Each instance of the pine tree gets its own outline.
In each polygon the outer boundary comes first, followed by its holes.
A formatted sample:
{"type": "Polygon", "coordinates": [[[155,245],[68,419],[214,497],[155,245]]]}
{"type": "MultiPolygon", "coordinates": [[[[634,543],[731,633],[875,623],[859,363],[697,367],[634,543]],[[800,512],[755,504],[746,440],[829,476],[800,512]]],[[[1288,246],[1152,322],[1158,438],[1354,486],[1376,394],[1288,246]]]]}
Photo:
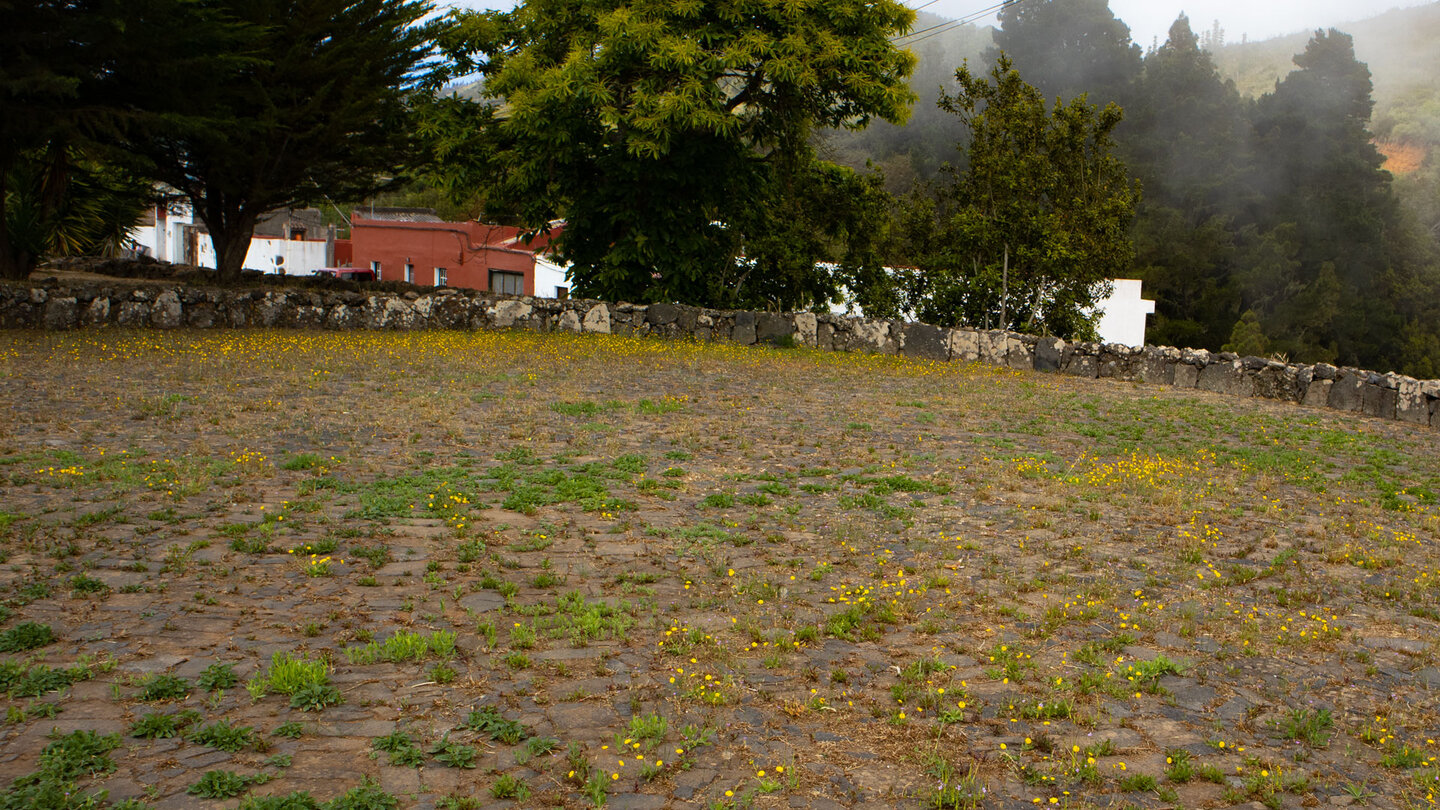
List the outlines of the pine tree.
{"type": "Polygon", "coordinates": [[[266,213],[323,199],[361,199],[386,185],[414,155],[409,94],[418,85],[436,30],[423,21],[432,9],[429,0],[195,0],[172,25],[180,32],[196,17],[221,21],[206,38],[192,37],[153,63],[131,62],[126,65],[127,92],[136,95],[141,110],[189,109],[188,124],[164,117],[127,133],[126,146],[148,161],[147,171],[185,196],[210,231],[222,279],[239,277],[257,220],[266,213]],[[223,69],[197,73],[193,63],[213,51],[231,57],[223,69]]]}
{"type": "Polygon", "coordinates": [[[1069,100],[1087,93],[1091,102],[1101,106],[1111,102],[1126,104],[1131,86],[1141,70],[1141,48],[1132,42],[1129,27],[1113,15],[1107,0],[1027,0],[1027,2],[1006,4],[998,14],[1001,27],[994,32],[995,47],[985,54],[986,61],[993,63],[1003,52],[1047,100],[1069,100]]]}

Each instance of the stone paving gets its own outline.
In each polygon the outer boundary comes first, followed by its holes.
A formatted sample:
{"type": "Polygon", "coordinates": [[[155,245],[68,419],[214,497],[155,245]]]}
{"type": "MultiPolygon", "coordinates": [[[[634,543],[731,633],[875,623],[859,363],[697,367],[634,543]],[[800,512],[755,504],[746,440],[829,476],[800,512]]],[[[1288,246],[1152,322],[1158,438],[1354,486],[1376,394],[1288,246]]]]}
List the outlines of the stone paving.
{"type": "Polygon", "coordinates": [[[1427,806],[1439,776],[1436,705],[1440,436],[1396,423],[1341,421],[1288,406],[966,366],[596,337],[449,334],[348,336],[269,332],[205,334],[1,334],[0,524],[5,632],[27,622],[48,625],[56,641],[3,655],[8,724],[0,729],[0,787],[36,771],[51,740],[77,730],[120,735],[114,771],[80,779],[78,788],[158,808],[229,807],[299,790],[326,802],[371,779],[405,807],[593,806],[598,784],[607,807],[1010,807],[1427,806]],[[302,712],[284,694],[250,692],[278,654],[325,662],[341,702],[302,712]],[[354,650],[398,636],[453,633],[453,651],[396,662],[359,660],[354,650]],[[27,695],[19,667],[89,665],[68,687],[27,695]],[[268,777],[221,801],[189,793],[207,770],[268,777]],[[203,718],[175,737],[133,737],[142,716],[185,711],[203,718]],[[221,720],[254,732],[236,752],[198,742],[194,728],[221,720]],[[421,748],[419,765],[393,765],[375,742],[400,731],[421,748]],[[506,744],[471,721],[487,708],[520,725],[520,741],[506,744]],[[139,694],[159,674],[185,679],[184,696],[144,702],[139,694]],[[199,684],[212,664],[231,664],[238,683],[213,691],[199,684]],[[471,767],[447,767],[436,752],[447,742],[474,749],[471,767]],[[502,777],[524,785],[524,799],[497,798],[502,777]]]}

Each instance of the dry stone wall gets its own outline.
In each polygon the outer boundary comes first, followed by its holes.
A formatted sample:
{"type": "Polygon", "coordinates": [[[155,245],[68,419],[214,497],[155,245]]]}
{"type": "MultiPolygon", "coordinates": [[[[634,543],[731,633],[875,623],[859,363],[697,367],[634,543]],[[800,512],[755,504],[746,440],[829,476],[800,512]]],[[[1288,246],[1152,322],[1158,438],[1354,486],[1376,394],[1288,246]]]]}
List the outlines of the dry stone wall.
{"type": "Polygon", "coordinates": [[[1113,344],[1075,343],[1014,333],[808,313],[785,314],[714,310],[660,303],[647,306],[589,300],[560,300],[502,296],[444,288],[431,291],[377,294],[353,291],[259,289],[142,285],[67,285],[54,283],[0,286],[0,328],[62,330],[97,327],[152,328],[218,328],[269,327],[347,330],[520,329],[721,340],[744,344],[802,345],[828,351],[857,351],[896,354],[923,360],[980,362],[1011,368],[1197,389],[1242,397],[1260,397],[1440,428],[1440,381],[1321,364],[1307,365],[1200,350],[1150,346],[1138,349],[1113,344]]]}

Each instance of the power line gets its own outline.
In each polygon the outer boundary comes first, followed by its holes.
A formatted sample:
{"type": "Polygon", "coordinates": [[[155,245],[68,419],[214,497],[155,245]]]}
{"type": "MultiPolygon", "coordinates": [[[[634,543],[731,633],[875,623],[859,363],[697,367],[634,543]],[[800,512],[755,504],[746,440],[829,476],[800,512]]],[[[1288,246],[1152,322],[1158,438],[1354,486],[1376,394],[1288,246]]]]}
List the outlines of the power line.
{"type": "Polygon", "coordinates": [[[1026,0],[1005,0],[1001,2],[954,20],[948,20],[894,39],[891,41],[907,47],[940,35],[956,28],[976,21],[1011,6],[1020,4],[1026,0]]]}

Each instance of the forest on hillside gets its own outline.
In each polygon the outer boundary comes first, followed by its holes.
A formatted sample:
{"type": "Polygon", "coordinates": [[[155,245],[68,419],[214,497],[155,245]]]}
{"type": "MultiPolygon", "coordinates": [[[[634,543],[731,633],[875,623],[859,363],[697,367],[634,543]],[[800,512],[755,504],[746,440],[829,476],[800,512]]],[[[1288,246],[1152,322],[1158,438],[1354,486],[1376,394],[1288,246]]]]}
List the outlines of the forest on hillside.
{"type": "Polygon", "coordinates": [[[907,126],[874,126],[857,133],[831,133],[826,140],[827,155],[850,166],[883,171],[887,188],[902,197],[927,184],[942,187],[965,165],[968,133],[956,118],[933,105],[941,87],[953,87],[955,68],[968,58],[971,69],[991,63],[1003,51],[1046,98],[1118,104],[1125,115],[1113,134],[1118,153],[1143,192],[1130,229],[1135,255],[1129,274],[1142,280],[1158,308],[1147,335],[1151,342],[1403,370],[1421,376],[1440,376],[1440,274],[1436,264],[1440,228],[1440,54],[1432,45],[1440,31],[1440,4],[1394,11],[1344,30],[1227,46],[1220,24],[1206,24],[1199,35],[1182,15],[1165,41],[1143,52],[1103,0],[1050,0],[1005,10],[998,29],[962,26],[914,45],[919,60],[911,85],[919,97],[907,126]]]}

